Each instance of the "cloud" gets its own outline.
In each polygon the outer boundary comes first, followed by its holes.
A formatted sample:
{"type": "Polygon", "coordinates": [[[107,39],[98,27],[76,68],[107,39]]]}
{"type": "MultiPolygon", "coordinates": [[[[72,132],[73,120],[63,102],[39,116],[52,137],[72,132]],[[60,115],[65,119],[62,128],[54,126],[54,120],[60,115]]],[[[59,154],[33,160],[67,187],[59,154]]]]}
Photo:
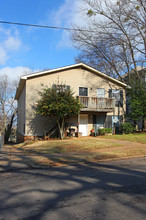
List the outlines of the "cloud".
{"type": "Polygon", "coordinates": [[[8,57],[6,52],[1,46],[0,48],[0,64],[4,65],[5,63],[8,59],[8,57]]]}
{"type": "Polygon", "coordinates": [[[60,48],[65,48],[63,47],[67,48],[71,48],[72,47],[72,43],[70,39],[70,33],[67,31],[63,31],[60,39],[57,44],[57,47],[60,48]]]}
{"type": "Polygon", "coordinates": [[[64,25],[62,26],[69,25],[70,27],[70,23],[72,20],[73,14],[75,7],[76,3],[75,5],[76,0],[73,1],[69,0],[65,0],[64,4],[61,5],[57,10],[52,12],[53,16],[53,20],[55,23],[55,25],[60,26],[61,26],[64,25]]]}
{"type": "Polygon", "coordinates": [[[50,14],[50,16],[52,20],[55,25],[60,26],[67,27],[71,27],[72,24],[83,24],[85,21],[82,14],[81,16],[80,9],[82,4],[81,0],[73,0],[75,1],[69,0],[65,0],[63,4],[57,9],[50,14]]]}
{"type": "Polygon", "coordinates": [[[10,36],[7,40],[4,41],[4,45],[7,51],[13,51],[17,50],[21,47],[22,43],[20,39],[17,37],[10,36]]]}
{"type": "MultiPolygon", "coordinates": [[[[78,24],[82,24],[86,21],[85,20],[79,11],[81,5],[81,1],[79,0],[73,0],[75,1],[69,0],[65,0],[63,4],[58,8],[50,13],[50,11],[49,10],[47,20],[41,23],[48,25],[58,26],[63,27],[67,27],[72,28],[72,25],[78,24]]],[[[60,39],[56,45],[58,48],[63,47],[72,47],[72,43],[70,37],[71,32],[63,30],[62,29],[60,39]]]]}
{"type": "MultiPolygon", "coordinates": [[[[87,11],[92,7],[89,7],[88,3],[82,0],[64,0],[62,4],[55,10],[53,10],[50,14],[50,10],[48,13],[48,16],[45,22],[47,26],[48,25],[52,25],[55,26],[74,28],[72,27],[76,25],[82,27],[90,27],[91,25],[96,19],[99,20],[99,17],[97,16],[93,16],[89,18],[87,15],[87,11]]],[[[71,47],[72,49],[71,33],[73,32],[69,31],[62,30],[60,39],[56,45],[59,48],[67,48],[71,47]]],[[[116,1],[117,0],[108,0],[112,3],[116,1]]],[[[101,0],[100,0],[101,4],[105,4],[101,2],[103,1],[101,0]]]]}
{"type": "Polygon", "coordinates": [[[34,71],[27,67],[17,66],[19,67],[11,68],[12,67],[7,67],[0,69],[0,76],[4,75],[5,74],[7,75],[10,80],[16,80],[18,79],[19,81],[20,76],[29,74],[33,72],[34,72],[34,71]]]}
{"type": "Polygon", "coordinates": [[[5,65],[7,61],[11,56],[13,52],[18,51],[22,46],[23,45],[21,39],[20,41],[19,35],[17,30],[9,29],[5,29],[1,27],[0,28],[0,63],[1,65],[5,65]]]}

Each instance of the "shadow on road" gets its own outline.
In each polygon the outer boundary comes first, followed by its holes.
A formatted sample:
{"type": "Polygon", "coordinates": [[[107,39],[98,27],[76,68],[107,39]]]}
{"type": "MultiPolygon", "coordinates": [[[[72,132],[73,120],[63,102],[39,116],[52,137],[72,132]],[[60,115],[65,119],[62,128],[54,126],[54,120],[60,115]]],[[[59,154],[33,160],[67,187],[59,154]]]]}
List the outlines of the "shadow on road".
{"type": "MultiPolygon", "coordinates": [[[[146,192],[146,161],[144,157],[140,159],[135,159],[101,163],[75,164],[71,166],[57,167],[42,169],[32,169],[28,166],[21,167],[16,165],[15,169],[11,170],[2,169],[0,175],[0,218],[9,219],[88,219],[125,219],[127,215],[132,218],[133,214],[136,217],[133,219],[142,219],[142,217],[146,215],[145,207],[146,199],[145,200],[146,192]]],[[[7,159],[5,168],[11,165],[7,159]]],[[[25,159],[20,157],[19,163],[25,159]]],[[[0,165],[1,169],[5,167],[0,165]]],[[[17,160],[15,162],[17,165],[17,160]]]]}

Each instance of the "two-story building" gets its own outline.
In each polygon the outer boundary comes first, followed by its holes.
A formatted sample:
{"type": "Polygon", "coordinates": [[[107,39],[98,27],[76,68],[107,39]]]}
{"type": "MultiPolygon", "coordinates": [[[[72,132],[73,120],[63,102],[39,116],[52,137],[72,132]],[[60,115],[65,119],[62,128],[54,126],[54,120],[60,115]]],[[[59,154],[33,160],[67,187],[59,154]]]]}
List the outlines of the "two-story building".
{"type": "Polygon", "coordinates": [[[40,116],[35,114],[35,107],[36,101],[40,98],[38,93],[42,88],[42,84],[45,86],[51,87],[55,85],[60,85],[64,84],[67,87],[72,89],[75,97],[79,98],[80,101],[83,105],[79,115],[68,119],[67,126],[70,127],[78,128],[80,133],[84,136],[88,136],[90,134],[90,130],[94,127],[97,131],[101,127],[106,127],[113,128],[115,121],[116,130],[118,131],[120,125],[123,121],[126,108],[126,99],[125,92],[127,85],[119,81],[100,72],[95,69],[88,66],[82,63],[76,64],[51,70],[47,70],[36,73],[24,76],[23,75],[20,79],[19,85],[17,89],[15,98],[18,102],[18,108],[17,137],[18,141],[22,141],[35,136],[43,136],[49,129],[55,125],[56,120],[48,117],[40,116]]]}

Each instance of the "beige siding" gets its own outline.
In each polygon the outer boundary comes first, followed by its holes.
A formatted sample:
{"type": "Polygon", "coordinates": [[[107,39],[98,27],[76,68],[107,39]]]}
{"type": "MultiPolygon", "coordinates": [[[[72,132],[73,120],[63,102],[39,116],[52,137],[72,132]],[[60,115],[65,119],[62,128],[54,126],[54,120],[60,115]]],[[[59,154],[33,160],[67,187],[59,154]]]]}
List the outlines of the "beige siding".
{"type": "Polygon", "coordinates": [[[17,125],[17,129],[20,134],[24,135],[25,133],[25,105],[26,101],[25,103],[26,99],[26,86],[24,86],[23,90],[22,90],[18,100],[17,114],[18,116],[17,125]]]}
{"type": "MultiPolygon", "coordinates": [[[[63,84],[70,85],[71,88],[74,92],[74,96],[78,96],[79,94],[79,87],[87,87],[88,89],[88,96],[91,97],[97,97],[97,88],[104,88],[105,90],[105,97],[107,97],[108,99],[109,93],[109,89],[122,89],[123,91],[124,103],[124,108],[120,108],[119,111],[117,107],[115,107],[115,112],[108,113],[108,115],[114,115],[112,114],[118,115],[119,112],[121,114],[119,115],[124,115],[125,107],[125,92],[123,88],[117,84],[114,83],[98,75],[87,70],[86,70],[79,68],[74,68],[76,69],[72,69],[55,73],[37,77],[31,78],[26,80],[26,115],[25,117],[24,112],[25,111],[21,112],[21,117],[24,121],[24,118],[26,118],[26,135],[35,135],[35,133],[42,135],[40,134],[42,134],[49,129],[50,126],[53,126],[54,120],[52,123],[52,121],[48,119],[48,123],[46,123],[46,119],[41,119],[37,116],[35,116],[35,113],[34,108],[36,100],[39,99],[38,91],[40,91],[42,87],[41,84],[46,85],[50,87],[54,84],[63,84]]],[[[90,114],[89,116],[89,124],[88,128],[89,130],[88,134],[89,133],[93,125],[92,124],[92,119],[90,114]]],[[[23,126],[24,122],[19,123],[20,123],[21,131],[23,130],[23,126]]],[[[21,92],[21,97],[19,98],[20,100],[23,95],[21,92]]]]}
{"type": "Polygon", "coordinates": [[[56,123],[56,120],[49,117],[42,116],[36,115],[34,113],[33,117],[30,117],[30,118],[26,120],[26,136],[45,136],[47,132],[48,132],[50,128],[53,128],[56,123]]]}
{"type": "Polygon", "coordinates": [[[53,83],[54,84],[63,84],[70,85],[74,92],[75,92],[75,96],[78,96],[79,94],[79,87],[87,87],[88,89],[88,96],[96,97],[97,95],[97,88],[105,88],[105,94],[107,98],[108,96],[108,89],[118,89],[122,87],[120,87],[114,83],[110,82],[106,79],[104,79],[100,76],[98,76],[95,74],[86,70],[81,69],[77,68],[79,69],[73,69],[55,73],[30,79],[27,80],[27,94],[29,93],[30,98],[36,98],[38,97],[38,93],[37,95],[36,90],[40,90],[41,88],[41,84],[43,84],[51,87],[53,83]],[[34,94],[30,96],[30,92],[34,92],[34,94]]]}

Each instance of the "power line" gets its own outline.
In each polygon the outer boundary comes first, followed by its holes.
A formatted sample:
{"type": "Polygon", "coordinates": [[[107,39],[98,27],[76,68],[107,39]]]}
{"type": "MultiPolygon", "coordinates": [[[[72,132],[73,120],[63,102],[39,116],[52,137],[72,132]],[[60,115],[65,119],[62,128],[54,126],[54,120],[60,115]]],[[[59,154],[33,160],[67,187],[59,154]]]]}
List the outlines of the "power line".
{"type": "MultiPolygon", "coordinates": [[[[74,31],[83,32],[81,31],[85,32],[96,33],[94,34],[99,33],[101,32],[95,30],[81,29],[74,28],[62,27],[51,26],[43,25],[34,24],[22,23],[17,22],[5,21],[1,21],[0,19],[0,23],[5,24],[13,25],[26,26],[40,28],[54,29],[63,30],[70,31],[74,31]]],[[[118,34],[121,35],[120,33],[116,33],[118,36],[118,34]]],[[[100,33],[104,34],[103,32],[100,33]]]]}
{"type": "Polygon", "coordinates": [[[81,30],[73,28],[64,27],[60,27],[50,26],[44,25],[32,24],[20,23],[16,22],[4,21],[0,21],[0,23],[14,25],[27,26],[41,28],[56,29],[64,30],[71,31],[84,31],[88,32],[88,30],[81,30]]]}

